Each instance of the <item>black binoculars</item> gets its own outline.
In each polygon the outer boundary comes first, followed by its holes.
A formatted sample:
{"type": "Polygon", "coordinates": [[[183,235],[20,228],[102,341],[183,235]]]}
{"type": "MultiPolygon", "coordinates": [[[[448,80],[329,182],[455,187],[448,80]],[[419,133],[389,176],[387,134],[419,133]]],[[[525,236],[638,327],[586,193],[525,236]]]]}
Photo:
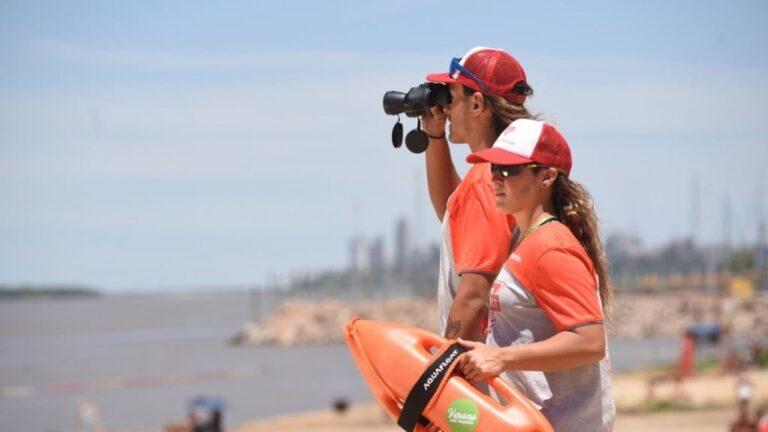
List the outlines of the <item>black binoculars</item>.
{"type": "MultiPolygon", "coordinates": [[[[409,117],[420,117],[428,114],[431,107],[438,106],[442,108],[451,103],[451,96],[447,85],[436,83],[424,83],[418,86],[413,87],[407,92],[389,91],[384,94],[383,105],[385,113],[389,115],[398,115],[398,120],[392,131],[392,142],[394,147],[398,148],[402,145],[403,131],[402,125],[399,120],[399,114],[403,113],[409,117]]],[[[417,124],[417,128],[409,132],[405,139],[407,148],[414,153],[421,153],[425,151],[428,145],[428,138],[426,134],[421,128],[420,118],[417,124]]]]}
{"type": "Polygon", "coordinates": [[[412,87],[407,93],[395,91],[389,91],[384,94],[383,103],[385,113],[389,115],[395,115],[403,113],[409,117],[415,117],[422,116],[428,113],[430,108],[436,106],[443,107],[451,103],[451,96],[447,86],[445,84],[431,83],[424,83],[416,87],[412,87]]]}

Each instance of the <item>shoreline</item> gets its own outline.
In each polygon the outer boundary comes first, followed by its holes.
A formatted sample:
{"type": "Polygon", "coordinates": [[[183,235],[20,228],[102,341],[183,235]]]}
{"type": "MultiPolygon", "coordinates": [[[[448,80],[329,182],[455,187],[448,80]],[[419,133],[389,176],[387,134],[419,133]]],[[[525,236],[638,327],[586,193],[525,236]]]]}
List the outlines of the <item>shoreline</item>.
{"type": "MultiPolygon", "coordinates": [[[[679,383],[672,380],[659,382],[654,385],[654,402],[648,400],[649,384],[658,373],[652,370],[644,370],[613,375],[613,385],[617,411],[615,431],[646,432],[650,430],[662,432],[703,432],[727,430],[729,422],[734,418],[736,403],[736,376],[711,373],[696,375],[679,383]]],[[[324,432],[338,431],[357,432],[369,431],[380,432],[394,432],[402,430],[384,412],[375,401],[351,405],[344,413],[337,413],[330,409],[300,413],[245,423],[231,428],[235,432],[254,432],[266,430],[284,432],[301,432],[305,431],[324,432]]],[[[753,387],[752,407],[768,403],[768,369],[753,369],[746,372],[753,387]]]]}

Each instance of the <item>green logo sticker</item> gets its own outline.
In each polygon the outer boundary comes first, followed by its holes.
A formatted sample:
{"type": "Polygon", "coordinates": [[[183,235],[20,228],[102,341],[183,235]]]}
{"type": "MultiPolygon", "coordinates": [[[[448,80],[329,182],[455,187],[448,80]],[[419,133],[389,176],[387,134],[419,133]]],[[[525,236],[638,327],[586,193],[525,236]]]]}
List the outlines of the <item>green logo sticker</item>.
{"type": "Polygon", "coordinates": [[[447,413],[447,422],[452,432],[473,432],[477,425],[479,420],[479,409],[475,403],[467,399],[457,399],[450,404],[447,413]]]}

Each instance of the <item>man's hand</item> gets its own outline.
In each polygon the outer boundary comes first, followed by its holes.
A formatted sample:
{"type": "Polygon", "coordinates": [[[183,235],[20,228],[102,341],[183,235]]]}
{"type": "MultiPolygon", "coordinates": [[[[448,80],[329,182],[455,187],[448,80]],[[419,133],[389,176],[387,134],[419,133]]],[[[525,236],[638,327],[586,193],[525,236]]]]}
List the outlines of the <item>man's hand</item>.
{"type": "Polygon", "coordinates": [[[435,136],[442,136],[446,133],[445,130],[447,120],[447,116],[440,107],[436,106],[430,108],[430,112],[422,117],[422,128],[428,135],[435,136]]]}

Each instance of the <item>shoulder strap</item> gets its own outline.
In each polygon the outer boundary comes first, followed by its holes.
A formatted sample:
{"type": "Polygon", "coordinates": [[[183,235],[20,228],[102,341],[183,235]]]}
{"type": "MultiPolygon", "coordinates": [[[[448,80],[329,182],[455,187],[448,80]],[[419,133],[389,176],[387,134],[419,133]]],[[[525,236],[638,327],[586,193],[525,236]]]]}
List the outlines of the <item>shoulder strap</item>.
{"type": "Polygon", "coordinates": [[[430,424],[428,420],[424,419],[421,415],[447,379],[457,363],[456,358],[467,350],[457,343],[445,345],[442,351],[437,354],[434,361],[428,365],[423,373],[413,386],[404,403],[398,422],[399,426],[408,432],[412,432],[417,423],[426,424],[430,424]]]}

